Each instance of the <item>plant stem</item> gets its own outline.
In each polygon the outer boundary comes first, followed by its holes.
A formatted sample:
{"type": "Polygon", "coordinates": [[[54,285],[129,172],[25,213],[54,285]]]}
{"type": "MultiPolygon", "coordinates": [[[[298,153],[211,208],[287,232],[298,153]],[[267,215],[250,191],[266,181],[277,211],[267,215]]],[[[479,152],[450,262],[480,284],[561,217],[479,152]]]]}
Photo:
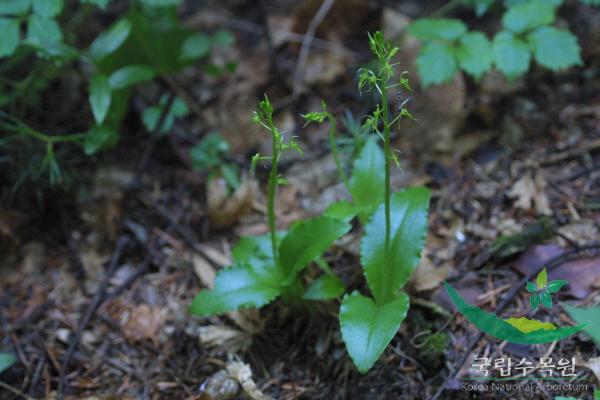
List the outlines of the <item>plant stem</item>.
{"type": "Polygon", "coordinates": [[[330,124],[329,136],[330,144],[332,151],[332,155],[341,180],[342,180],[347,190],[350,191],[350,186],[349,181],[341,165],[337,149],[337,145],[335,139],[336,134],[337,130],[337,124],[335,119],[331,113],[327,113],[327,117],[330,124]]]}
{"type": "Polygon", "coordinates": [[[269,125],[272,132],[272,149],[271,168],[269,180],[268,195],[268,223],[270,232],[273,258],[274,262],[277,263],[278,258],[276,234],[275,209],[275,198],[277,187],[279,149],[277,141],[278,139],[274,136],[277,134],[277,130],[274,125],[271,118],[269,118],[269,125]]]}
{"type": "Polygon", "coordinates": [[[438,9],[431,13],[430,17],[434,17],[438,18],[442,17],[457,7],[462,3],[463,3],[463,0],[452,0],[447,3],[438,9]]]}
{"type": "MultiPolygon", "coordinates": [[[[381,90],[381,100],[383,117],[384,133],[385,174],[385,192],[384,196],[385,208],[385,232],[384,255],[384,260],[387,271],[391,270],[390,259],[390,247],[391,225],[391,216],[390,205],[391,195],[390,172],[391,151],[390,138],[389,109],[386,82],[383,83],[381,90]]],[[[387,293],[388,284],[381,287],[385,288],[383,299],[385,303],[389,298],[389,293],[387,293]]],[[[384,279],[388,279],[387,274],[382,274],[384,279]]]]}

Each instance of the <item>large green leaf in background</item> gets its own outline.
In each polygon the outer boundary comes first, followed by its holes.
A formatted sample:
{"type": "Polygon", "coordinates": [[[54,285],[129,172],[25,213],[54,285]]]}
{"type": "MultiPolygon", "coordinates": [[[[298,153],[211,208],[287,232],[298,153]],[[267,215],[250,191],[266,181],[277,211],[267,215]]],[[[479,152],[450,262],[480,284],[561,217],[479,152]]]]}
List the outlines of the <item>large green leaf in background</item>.
{"type": "Polygon", "coordinates": [[[125,19],[121,19],[99,35],[92,43],[90,46],[90,55],[97,60],[101,59],[113,53],[126,41],[130,34],[131,30],[131,24],[129,20],[125,19]]]}
{"type": "Polygon", "coordinates": [[[552,2],[545,0],[532,0],[510,7],[504,15],[502,19],[502,23],[504,27],[516,33],[520,33],[546,25],[553,23],[555,18],[556,9],[552,2]]]}
{"type": "Polygon", "coordinates": [[[29,10],[31,4],[29,0],[3,0],[0,4],[0,15],[22,15],[26,14],[29,10]]]}
{"type": "Polygon", "coordinates": [[[153,79],[155,75],[154,69],[145,65],[127,65],[117,70],[110,75],[109,80],[110,89],[117,90],[126,88],[145,81],[153,79]]]}
{"type": "Polygon", "coordinates": [[[350,230],[351,226],[347,223],[338,219],[327,217],[319,217],[311,219],[297,222],[291,228],[287,234],[283,239],[279,248],[280,267],[284,278],[284,283],[289,283],[295,276],[300,271],[312,261],[319,257],[330,247],[332,243],[350,230]]]}
{"type": "Polygon", "coordinates": [[[112,91],[110,87],[108,79],[106,76],[100,74],[92,77],[90,81],[89,100],[92,111],[97,124],[102,124],[109,110],[111,102],[112,91]]]}
{"type": "Polygon", "coordinates": [[[341,333],[349,354],[360,372],[365,373],[373,366],[397,332],[401,323],[405,319],[409,306],[409,298],[405,293],[401,293],[386,304],[376,304],[371,298],[364,296],[357,292],[353,293],[344,297],[340,310],[340,317],[341,333]]]}
{"type": "Polygon", "coordinates": [[[531,57],[531,53],[527,43],[510,32],[506,31],[500,31],[494,38],[492,46],[493,57],[496,67],[509,78],[514,78],[526,72],[529,68],[531,57]]]}
{"type": "Polygon", "coordinates": [[[213,290],[201,290],[194,299],[190,307],[190,313],[203,316],[223,313],[243,307],[261,307],[274,299],[280,294],[280,282],[274,266],[268,269],[257,270],[257,267],[249,264],[239,264],[220,270],[215,279],[213,290]]]}
{"type": "Polygon", "coordinates": [[[368,217],[383,200],[384,196],[384,170],[382,167],[384,164],[384,154],[374,137],[370,137],[363,147],[360,153],[354,162],[352,176],[349,184],[349,188],[354,204],[357,208],[363,224],[368,217]]]}
{"type": "Polygon", "coordinates": [[[491,68],[493,57],[492,58],[491,44],[487,37],[481,32],[472,31],[472,32],[467,33],[460,38],[459,46],[456,50],[456,55],[462,69],[474,77],[476,80],[480,79],[483,74],[491,68]]]}
{"type": "Polygon", "coordinates": [[[308,287],[303,296],[304,299],[309,300],[327,300],[335,298],[343,294],[345,290],[345,287],[341,280],[336,276],[332,274],[325,274],[318,278],[308,287]]]}
{"type": "Polygon", "coordinates": [[[458,64],[455,55],[455,48],[449,43],[432,41],[425,44],[420,51],[417,58],[416,63],[421,82],[424,87],[434,84],[439,84],[451,80],[458,70],[458,64]]]}
{"type": "Polygon", "coordinates": [[[12,353],[8,353],[0,352],[0,373],[1,373],[8,368],[13,365],[16,360],[16,358],[12,353]]]}
{"type": "Polygon", "coordinates": [[[19,20],[15,18],[0,18],[0,57],[4,57],[12,55],[18,46],[20,39],[20,35],[19,20]]]}
{"type": "Polygon", "coordinates": [[[53,18],[60,14],[64,7],[64,0],[32,0],[33,10],[34,12],[44,18],[53,18]]]}
{"type": "Polygon", "coordinates": [[[576,65],[582,65],[579,46],[576,37],[568,31],[558,29],[554,27],[542,27],[528,35],[528,40],[533,50],[534,57],[537,63],[550,69],[556,70],[563,69],[576,65]]]}
{"type": "Polygon", "coordinates": [[[365,232],[361,244],[361,260],[369,286],[378,304],[384,304],[394,298],[395,294],[408,280],[414,269],[418,266],[427,231],[428,213],[430,194],[429,190],[423,187],[408,188],[391,196],[391,225],[390,258],[389,262],[385,263],[385,212],[383,204],[378,208],[365,228],[365,232]]]}
{"type": "Polygon", "coordinates": [[[409,33],[419,39],[425,41],[438,39],[451,41],[457,39],[467,31],[466,25],[461,21],[457,19],[437,18],[420,18],[408,27],[409,33]]]}
{"type": "Polygon", "coordinates": [[[581,324],[590,323],[584,330],[594,341],[599,350],[600,348],[600,306],[596,306],[588,308],[577,308],[563,302],[562,306],[576,323],[581,324]]]}

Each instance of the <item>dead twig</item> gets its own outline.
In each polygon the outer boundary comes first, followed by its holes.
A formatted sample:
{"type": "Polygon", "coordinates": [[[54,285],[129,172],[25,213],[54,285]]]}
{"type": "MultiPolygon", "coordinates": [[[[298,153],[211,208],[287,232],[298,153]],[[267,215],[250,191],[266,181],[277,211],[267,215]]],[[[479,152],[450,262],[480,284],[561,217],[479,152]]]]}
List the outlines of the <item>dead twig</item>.
{"type": "Polygon", "coordinates": [[[109,265],[104,276],[103,280],[99,286],[94,297],[88,306],[85,313],[78,326],[70,342],[66,357],[63,362],[60,372],[57,397],[62,400],[64,394],[66,373],[74,356],[84,331],[91,321],[96,311],[104,300],[106,295],[111,278],[116,271],[118,265],[124,250],[129,241],[129,236],[123,235],[118,239],[109,265]]]}
{"type": "MultiPolygon", "coordinates": [[[[592,244],[569,250],[568,250],[553,258],[544,265],[529,272],[521,281],[512,288],[499,304],[494,313],[498,315],[504,311],[508,305],[521,290],[525,286],[527,281],[531,281],[545,266],[549,271],[557,267],[573,258],[578,258],[579,253],[592,251],[597,252],[600,248],[600,244],[592,244]]],[[[462,368],[464,364],[470,355],[473,349],[483,336],[483,332],[479,331],[464,351],[462,356],[456,364],[453,370],[446,378],[431,400],[437,400],[444,392],[449,381],[455,378],[457,374],[462,368]]]]}

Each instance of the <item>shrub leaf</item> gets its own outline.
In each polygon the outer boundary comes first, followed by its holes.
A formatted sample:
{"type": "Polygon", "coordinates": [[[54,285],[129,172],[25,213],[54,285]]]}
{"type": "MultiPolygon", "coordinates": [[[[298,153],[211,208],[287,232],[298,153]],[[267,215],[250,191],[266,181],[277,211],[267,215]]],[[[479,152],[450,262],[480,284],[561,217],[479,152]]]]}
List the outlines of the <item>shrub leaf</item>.
{"type": "Polygon", "coordinates": [[[513,33],[506,31],[502,31],[497,33],[493,41],[492,48],[494,62],[498,69],[505,74],[508,78],[512,79],[526,72],[529,68],[531,58],[531,54],[528,45],[524,41],[517,37],[513,33]]]}
{"type": "Polygon", "coordinates": [[[553,70],[558,70],[567,68],[576,65],[581,65],[582,62],[580,54],[581,50],[578,44],[577,39],[572,33],[552,27],[542,27],[528,35],[528,40],[531,45],[536,62],[543,66],[553,70]]]}

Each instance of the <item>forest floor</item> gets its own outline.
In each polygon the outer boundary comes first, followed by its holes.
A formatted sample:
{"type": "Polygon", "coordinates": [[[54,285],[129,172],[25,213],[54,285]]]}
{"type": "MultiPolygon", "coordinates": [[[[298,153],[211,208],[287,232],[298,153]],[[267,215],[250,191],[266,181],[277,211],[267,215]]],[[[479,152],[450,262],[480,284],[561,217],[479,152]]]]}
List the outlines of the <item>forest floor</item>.
{"type": "MultiPolygon", "coordinates": [[[[289,183],[278,191],[277,211],[282,230],[295,220],[320,213],[329,202],[347,197],[328,149],[326,127],[304,126],[300,114],[319,109],[322,97],[336,116],[353,115],[358,122],[374,103],[357,92],[356,67],[370,59],[365,32],[429,12],[421,2],[404,2],[395,10],[353,0],[327,17],[305,64],[305,81],[293,81],[303,32],[307,30],[309,8],[269,10],[272,52],[262,32],[265,16],[260,10],[233,2],[196,11],[188,19],[190,25],[229,28],[236,34],[236,44],[224,56],[239,60],[234,76],[212,82],[197,82],[192,71],[177,82],[198,100],[192,116],[178,122],[170,135],[150,138],[133,116],[119,147],[79,170],[87,183],[78,191],[52,190],[0,211],[1,263],[0,294],[2,346],[16,350],[18,363],[1,375],[0,398],[58,398],[171,399],[430,399],[445,385],[440,398],[553,398],[554,392],[523,393],[472,391],[462,389],[475,357],[536,359],[546,355],[587,360],[600,356],[600,352],[583,333],[549,345],[521,346],[488,339],[454,311],[441,285],[445,279],[477,306],[511,316],[527,315],[529,307],[527,292],[512,289],[546,265],[551,279],[568,279],[571,285],[557,299],[575,305],[595,305],[600,297],[600,41],[582,40],[585,65],[559,74],[535,68],[525,77],[510,83],[491,75],[478,84],[461,77],[432,91],[417,90],[414,94],[416,122],[394,132],[395,147],[401,150],[401,168],[393,172],[394,190],[423,183],[433,192],[428,239],[420,267],[407,288],[413,302],[407,320],[373,369],[365,375],[359,374],[345,351],[337,320],[339,301],[310,305],[306,311],[291,310],[278,301],[259,311],[245,310],[211,318],[190,317],[187,307],[200,288],[210,286],[216,270],[230,264],[232,246],[240,236],[266,233],[265,167],[259,166],[255,177],[248,177],[232,200],[222,193],[221,184],[191,170],[187,151],[193,139],[217,129],[232,145],[230,161],[247,170],[251,155],[264,148],[269,137],[249,122],[256,101],[265,91],[277,106],[277,125],[298,136],[306,155],[283,160],[282,173],[289,183]],[[219,229],[213,222],[215,215],[227,219],[228,225],[219,229]]],[[[359,226],[327,255],[327,260],[349,289],[366,292],[358,255],[359,226]]],[[[569,23],[580,38],[600,37],[600,25],[580,5],[568,8],[569,23]]],[[[562,324],[572,322],[559,305],[546,313],[549,320],[562,324]]],[[[593,385],[598,379],[591,368],[577,368],[578,378],[593,385]]],[[[567,392],[572,397],[591,398],[591,390],[567,392]]]]}

